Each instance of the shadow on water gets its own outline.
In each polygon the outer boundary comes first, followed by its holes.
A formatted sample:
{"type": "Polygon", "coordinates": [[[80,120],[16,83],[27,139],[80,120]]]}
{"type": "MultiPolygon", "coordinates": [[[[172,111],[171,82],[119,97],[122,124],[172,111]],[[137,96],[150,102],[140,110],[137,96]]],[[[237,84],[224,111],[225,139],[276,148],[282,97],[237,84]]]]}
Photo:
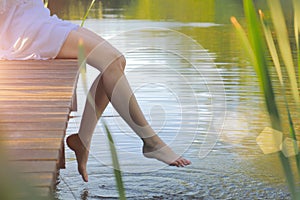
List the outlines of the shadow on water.
{"type": "MultiPolygon", "coordinates": [[[[106,38],[124,53],[127,59],[127,75],[145,115],[160,136],[176,150],[181,152],[192,161],[192,165],[184,169],[170,168],[152,160],[144,159],[140,151],[142,145],[139,140],[125,124],[110,105],[103,115],[114,136],[124,177],[124,182],[128,199],[290,199],[277,155],[263,155],[255,141],[256,137],[265,127],[269,126],[254,72],[242,50],[240,43],[229,21],[231,15],[243,19],[242,4],[240,0],[180,0],[175,2],[171,0],[110,0],[96,3],[85,26],[106,38]],[[206,150],[205,143],[212,134],[215,138],[214,148],[203,158],[199,158],[199,149],[206,150]],[[197,48],[192,48],[190,41],[200,44],[197,48]],[[226,98],[225,102],[221,102],[222,88],[226,98]],[[220,117],[226,112],[226,118],[220,117]],[[216,128],[214,132],[209,128],[216,128]]],[[[117,195],[107,141],[101,124],[95,130],[88,166],[90,176],[88,184],[84,184],[77,173],[75,157],[67,148],[67,170],[61,170],[56,193],[57,199],[117,199],[117,195]]],[[[53,13],[79,24],[81,17],[89,5],[89,1],[68,0],[64,1],[53,0],[48,3],[53,13]]],[[[67,134],[77,132],[85,95],[81,85],[78,86],[79,113],[72,113],[67,134]]],[[[89,85],[95,76],[96,71],[88,67],[89,85]]],[[[264,7],[263,1],[258,1],[257,6],[264,7]]]]}

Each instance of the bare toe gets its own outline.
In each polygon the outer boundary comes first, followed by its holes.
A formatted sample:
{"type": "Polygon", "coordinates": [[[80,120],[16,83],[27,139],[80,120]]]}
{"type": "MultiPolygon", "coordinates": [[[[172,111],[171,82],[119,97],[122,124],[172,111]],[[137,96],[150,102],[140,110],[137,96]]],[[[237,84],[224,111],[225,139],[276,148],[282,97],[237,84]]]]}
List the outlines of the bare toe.
{"type": "Polygon", "coordinates": [[[88,175],[86,171],[86,169],[82,169],[78,168],[79,173],[81,174],[82,178],[85,182],[88,182],[88,175]]]}
{"type": "Polygon", "coordinates": [[[153,158],[163,162],[171,166],[183,167],[190,164],[190,161],[189,161],[174,153],[172,149],[166,145],[162,147],[156,147],[152,148],[148,146],[144,146],[143,149],[143,153],[145,157],[149,158],[153,158]]]}
{"type": "Polygon", "coordinates": [[[177,160],[170,164],[171,166],[184,167],[191,164],[192,163],[188,160],[184,158],[181,157],[177,159],[177,160]]]}

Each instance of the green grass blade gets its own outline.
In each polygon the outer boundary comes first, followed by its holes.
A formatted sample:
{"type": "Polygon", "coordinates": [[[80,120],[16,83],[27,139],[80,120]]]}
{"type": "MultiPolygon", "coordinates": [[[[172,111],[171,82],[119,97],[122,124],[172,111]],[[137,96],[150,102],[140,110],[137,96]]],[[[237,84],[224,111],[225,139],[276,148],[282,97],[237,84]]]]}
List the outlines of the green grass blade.
{"type": "Polygon", "coordinates": [[[83,18],[81,25],[82,28],[84,24],[90,11],[93,6],[95,2],[95,0],[92,0],[92,1],[88,9],[83,18]]]}
{"type": "Polygon", "coordinates": [[[79,71],[81,75],[82,83],[84,92],[87,96],[87,100],[94,109],[94,110],[98,117],[99,116],[97,107],[95,103],[95,99],[88,90],[88,85],[86,69],[86,63],[85,50],[83,44],[83,43],[80,39],[78,49],[78,61],[79,71]]]}
{"type": "Polygon", "coordinates": [[[114,171],[116,181],[117,185],[117,187],[119,195],[119,199],[124,200],[126,199],[125,191],[123,183],[122,176],[118,159],[116,150],[113,139],[108,127],[104,121],[103,124],[109,140],[109,144],[112,158],[114,171]]]}
{"type": "MultiPolygon", "coordinates": [[[[258,62],[258,60],[255,53],[254,52],[253,48],[249,41],[247,33],[245,31],[238,22],[235,17],[231,17],[231,21],[234,26],[235,27],[239,37],[240,37],[241,40],[243,45],[244,45],[244,48],[250,59],[257,74],[259,78],[259,80],[261,80],[263,79],[260,66],[258,62]]],[[[261,91],[264,91],[264,87],[261,81],[260,84],[261,91]]]]}
{"type": "Polygon", "coordinates": [[[297,50],[297,56],[298,74],[298,85],[300,85],[300,53],[299,41],[300,25],[300,4],[299,0],[293,0],[294,16],[294,29],[295,39],[297,50]]]}
{"type": "Polygon", "coordinates": [[[293,0],[294,16],[294,25],[295,37],[296,41],[297,49],[299,49],[299,40],[300,24],[300,4],[299,0],[293,0]]]}
{"type": "MultiPolygon", "coordinates": [[[[295,184],[293,180],[294,180],[293,174],[291,173],[285,173],[287,181],[288,186],[290,190],[292,198],[296,200],[297,198],[298,200],[297,196],[297,193],[295,189],[295,184]]],[[[291,172],[291,167],[289,161],[290,160],[286,157],[285,156],[282,152],[281,150],[279,153],[279,157],[281,161],[283,168],[284,171],[287,172],[291,172]]]]}
{"type": "Polygon", "coordinates": [[[242,43],[244,46],[244,48],[250,59],[254,65],[256,71],[258,71],[259,70],[255,67],[258,67],[257,61],[255,56],[253,50],[246,33],[239,23],[236,19],[235,17],[231,17],[231,21],[234,26],[235,27],[237,32],[239,36],[242,41],[242,43]]]}
{"type": "Polygon", "coordinates": [[[86,94],[88,94],[87,78],[86,71],[86,64],[85,51],[84,47],[83,42],[84,41],[80,40],[78,46],[78,58],[77,62],[78,60],[79,71],[82,77],[83,88],[86,94]]]}
{"type": "MultiPolygon", "coordinates": [[[[286,92],[285,85],[283,81],[281,68],[279,60],[279,58],[273,39],[270,28],[267,26],[263,18],[263,14],[262,11],[259,11],[262,27],[267,44],[277,73],[279,80],[281,85],[282,91],[281,93],[284,98],[285,106],[287,111],[289,126],[290,127],[289,131],[292,138],[296,141],[297,141],[296,134],[294,127],[294,125],[289,107],[286,97],[286,92]]],[[[298,147],[296,143],[295,142],[295,151],[298,147]]]]}
{"type": "Polygon", "coordinates": [[[250,0],[244,0],[244,8],[248,26],[248,37],[253,50],[254,54],[256,58],[256,62],[253,63],[255,68],[264,97],[267,110],[269,114],[272,126],[275,130],[282,131],[281,121],[278,110],[275,100],[275,97],[270,76],[269,75],[267,62],[266,55],[266,49],[262,34],[262,31],[260,25],[260,21],[254,8],[253,2],[250,0]]]}
{"type": "MultiPolygon", "coordinates": [[[[285,93],[285,89],[283,85],[282,90],[283,95],[284,99],[285,105],[287,111],[289,126],[289,132],[294,141],[297,141],[296,131],[295,130],[293,121],[289,107],[285,93]]],[[[295,153],[297,168],[299,176],[300,174],[300,155],[298,152],[297,154],[299,147],[297,142],[294,142],[293,145],[295,153]]]]}
{"type": "Polygon", "coordinates": [[[278,43],[282,58],[287,70],[292,92],[293,97],[298,107],[300,106],[300,100],[298,88],[298,84],[294,67],[292,53],[290,45],[289,38],[287,30],[288,30],[284,18],[285,20],[282,10],[281,5],[279,0],[268,0],[268,4],[271,12],[271,15],[274,26],[275,32],[277,36],[278,43]]]}
{"type": "Polygon", "coordinates": [[[83,42],[82,40],[79,40],[78,49],[78,65],[80,68],[80,72],[85,73],[86,73],[86,64],[85,51],[84,47],[83,42]]]}
{"type": "Polygon", "coordinates": [[[299,33],[298,20],[296,16],[296,14],[295,12],[294,19],[294,32],[296,44],[297,50],[299,50],[299,33]]]}
{"type": "MultiPolygon", "coordinates": [[[[260,10],[260,18],[264,33],[268,46],[274,65],[282,88],[282,94],[284,98],[284,101],[287,112],[288,117],[289,129],[290,136],[294,139],[293,140],[297,141],[296,131],[295,130],[293,120],[291,114],[286,96],[286,92],[285,85],[283,81],[280,64],[279,59],[275,45],[273,39],[271,32],[269,28],[264,21],[262,12],[260,10]]],[[[296,156],[298,173],[300,172],[300,156],[298,155],[296,156]]],[[[297,152],[298,148],[298,146],[296,142],[295,141],[294,146],[295,152],[297,152]]],[[[298,38],[296,38],[296,41],[298,41],[298,38]]],[[[290,72],[294,74],[296,73],[294,72],[290,72]]],[[[297,26],[297,23],[294,24],[297,26]]]]}
{"type": "MultiPolygon", "coordinates": [[[[253,64],[257,72],[256,71],[264,96],[265,102],[270,118],[273,129],[280,131],[282,131],[281,121],[278,109],[275,101],[275,97],[271,80],[268,70],[268,62],[266,52],[265,42],[263,39],[262,32],[259,20],[253,4],[252,0],[244,0],[244,9],[248,27],[248,37],[255,56],[256,60],[253,64]]],[[[284,156],[282,152],[279,152],[280,158],[287,180],[292,197],[296,198],[295,182],[289,161],[289,159],[284,156]]]]}
{"type": "Polygon", "coordinates": [[[283,78],[282,76],[282,72],[280,64],[279,58],[275,45],[270,28],[267,25],[264,20],[262,11],[261,10],[259,11],[262,27],[264,34],[268,47],[271,56],[277,73],[281,86],[284,86],[283,78]]]}
{"type": "Polygon", "coordinates": [[[298,71],[298,81],[299,83],[298,84],[300,85],[300,49],[297,49],[297,57],[298,71]]]}

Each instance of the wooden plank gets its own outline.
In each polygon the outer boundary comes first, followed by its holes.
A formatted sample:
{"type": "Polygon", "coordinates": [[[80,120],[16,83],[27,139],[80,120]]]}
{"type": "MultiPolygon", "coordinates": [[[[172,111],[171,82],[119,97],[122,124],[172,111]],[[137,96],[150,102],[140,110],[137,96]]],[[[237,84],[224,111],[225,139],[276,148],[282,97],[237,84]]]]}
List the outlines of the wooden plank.
{"type": "Polygon", "coordinates": [[[54,80],[52,79],[60,80],[58,79],[65,80],[70,80],[77,75],[77,73],[67,70],[56,70],[50,71],[44,70],[46,71],[38,70],[35,71],[31,70],[26,70],[26,73],[21,71],[20,73],[18,70],[11,70],[13,72],[10,72],[10,70],[3,70],[4,69],[0,70],[0,74],[4,81],[5,80],[12,80],[12,79],[17,77],[21,79],[28,80],[26,79],[31,78],[41,80],[42,83],[44,77],[47,77],[48,80],[54,80]]]}
{"type": "Polygon", "coordinates": [[[0,127],[2,127],[6,132],[9,131],[21,131],[19,130],[26,131],[34,131],[38,130],[41,131],[54,130],[58,131],[65,130],[67,126],[67,122],[63,121],[64,122],[42,122],[24,123],[18,122],[14,123],[8,122],[10,123],[1,123],[1,120],[0,122],[0,127]]]}
{"type": "Polygon", "coordinates": [[[29,84],[31,85],[17,84],[13,83],[9,84],[3,84],[3,82],[0,86],[0,90],[3,91],[16,91],[27,90],[31,90],[36,91],[36,90],[40,91],[43,90],[47,91],[47,90],[51,91],[53,90],[63,92],[68,92],[73,91],[73,88],[69,86],[65,86],[60,83],[60,84],[55,86],[51,85],[43,85],[43,87],[42,87],[39,85],[35,85],[29,84]]]}
{"type": "MultiPolygon", "coordinates": [[[[44,66],[49,69],[26,69],[25,67],[21,69],[12,69],[11,67],[7,68],[4,68],[0,66],[0,71],[2,75],[9,75],[5,77],[8,77],[18,75],[23,75],[32,76],[49,74],[50,75],[49,78],[59,78],[57,77],[52,77],[52,75],[59,75],[63,75],[67,77],[72,77],[69,75],[77,75],[77,72],[72,70],[70,72],[69,68],[56,68],[56,69],[51,66],[44,66]]],[[[60,77],[62,76],[58,76],[60,77]]]]}
{"type": "Polygon", "coordinates": [[[41,173],[24,173],[22,176],[23,179],[27,180],[33,185],[31,186],[42,187],[49,187],[51,185],[55,178],[55,175],[52,173],[48,172],[45,172],[41,173]]]}
{"type": "Polygon", "coordinates": [[[7,110],[11,110],[15,109],[20,110],[20,108],[22,108],[26,109],[29,107],[35,109],[37,112],[37,108],[43,109],[47,109],[62,110],[62,112],[68,112],[69,109],[71,104],[69,101],[50,101],[52,102],[47,101],[35,100],[31,100],[23,101],[19,99],[11,100],[3,99],[1,100],[0,101],[0,113],[6,109],[7,110]]]}
{"type": "MultiPolygon", "coordinates": [[[[4,100],[15,101],[15,100],[28,101],[37,100],[37,99],[41,101],[68,101],[69,100],[69,96],[64,96],[62,97],[58,96],[54,96],[32,95],[31,96],[27,95],[28,96],[24,95],[25,96],[21,95],[23,96],[0,96],[0,101],[4,100]]],[[[48,102],[50,103],[52,102],[48,102]]]]}
{"type": "MultiPolygon", "coordinates": [[[[28,60],[24,61],[20,60],[5,60],[1,61],[0,66],[3,67],[7,66],[8,67],[16,67],[22,69],[26,67],[35,68],[33,67],[44,69],[46,65],[47,66],[51,65],[52,69],[53,68],[57,66],[62,67],[60,66],[67,67],[78,68],[77,61],[74,59],[56,59],[52,60],[28,60]]],[[[45,68],[48,70],[49,70],[49,68],[45,68]]]]}
{"type": "Polygon", "coordinates": [[[48,98],[46,99],[59,98],[64,99],[69,98],[72,94],[72,92],[68,91],[65,92],[61,91],[57,91],[37,90],[23,91],[25,90],[17,91],[19,90],[14,91],[6,90],[0,90],[1,99],[2,99],[6,97],[25,97],[33,98],[31,97],[38,98],[48,98]]]}
{"type": "Polygon", "coordinates": [[[0,123],[4,123],[23,122],[28,122],[26,123],[35,122],[46,122],[50,121],[53,122],[58,121],[56,122],[63,121],[67,121],[68,119],[68,115],[64,113],[60,114],[52,113],[40,113],[36,114],[28,113],[23,113],[25,112],[15,114],[11,112],[12,113],[6,113],[4,114],[0,112],[0,123]]]}
{"type": "Polygon", "coordinates": [[[0,135],[0,140],[1,146],[4,146],[9,160],[24,176],[34,180],[33,185],[47,197],[55,186],[58,167],[64,167],[64,138],[70,111],[72,108],[76,108],[76,95],[75,91],[78,75],[78,68],[76,60],[50,60],[42,61],[30,60],[28,61],[0,61],[0,126],[2,131],[0,135]]]}
{"type": "Polygon", "coordinates": [[[35,193],[36,191],[37,195],[41,196],[42,198],[53,199],[53,194],[52,196],[53,190],[52,188],[55,186],[48,187],[50,186],[47,187],[36,187],[35,189],[35,193]]]}
{"type": "MultiPolygon", "coordinates": [[[[58,108],[46,107],[43,108],[39,107],[30,107],[30,105],[26,106],[20,106],[20,108],[22,107],[24,108],[15,114],[18,115],[25,115],[23,114],[32,115],[45,115],[43,116],[50,115],[68,115],[69,111],[69,108],[63,107],[58,108]]],[[[1,108],[0,106],[0,115],[5,116],[12,114],[18,110],[18,109],[14,107],[14,109],[8,108],[1,108]]],[[[7,105],[10,106],[15,106],[13,105],[7,105]]]]}
{"type": "Polygon", "coordinates": [[[57,171],[57,162],[55,161],[11,161],[11,163],[19,172],[28,173],[42,173],[47,172],[52,173],[57,171]]]}
{"type": "Polygon", "coordinates": [[[59,138],[63,139],[63,138],[65,134],[65,130],[58,131],[56,130],[26,130],[13,130],[15,131],[11,131],[4,133],[0,136],[0,139],[5,140],[5,139],[14,138],[12,139],[21,138],[41,138],[39,139],[48,138],[59,138]]]}
{"type": "Polygon", "coordinates": [[[42,80],[38,79],[24,79],[18,78],[17,80],[10,78],[11,79],[2,78],[4,79],[0,79],[0,84],[9,85],[30,85],[28,86],[35,84],[33,85],[42,86],[57,86],[64,85],[62,86],[69,85],[70,81],[74,80],[72,78],[64,79],[59,80],[59,82],[57,81],[53,81],[53,79],[46,79],[42,80]]]}
{"type": "Polygon", "coordinates": [[[23,191],[19,194],[19,198],[17,196],[16,199],[30,199],[29,198],[30,195],[32,199],[36,199],[35,197],[43,197],[38,199],[53,199],[52,197],[52,193],[54,188],[52,184],[55,180],[56,175],[53,173],[47,172],[43,172],[41,173],[19,173],[15,176],[19,179],[15,181],[18,181],[25,186],[23,189],[27,189],[27,192],[30,192],[30,193],[26,193],[26,198],[24,198],[23,194],[22,193],[26,191],[23,191]],[[34,192],[34,195],[32,194],[31,193],[32,192],[34,192]]]}
{"type": "MultiPolygon", "coordinates": [[[[54,102],[52,103],[55,104],[52,106],[46,106],[48,102],[48,104],[53,104],[51,103],[53,102],[45,101],[44,101],[37,105],[34,105],[30,106],[30,102],[31,103],[35,101],[29,101],[23,102],[25,101],[19,102],[21,101],[15,101],[15,103],[10,103],[12,104],[7,103],[3,105],[0,106],[0,112],[3,114],[7,114],[14,113],[14,112],[22,114],[22,113],[33,114],[41,114],[45,113],[54,114],[69,114],[70,110],[70,108],[66,106],[63,106],[67,103],[64,101],[65,103],[57,104],[54,102]],[[56,106],[54,107],[54,105],[56,105],[58,106],[56,106]]],[[[70,102],[69,104],[66,105],[70,105],[70,102]]],[[[1,100],[0,102],[1,104],[1,100]]]]}
{"type": "Polygon", "coordinates": [[[27,149],[31,150],[42,149],[57,149],[57,150],[61,148],[61,138],[43,138],[42,140],[39,138],[29,138],[23,139],[25,138],[22,138],[18,139],[2,139],[1,142],[3,142],[5,144],[5,148],[8,149],[27,149]]]}
{"type": "Polygon", "coordinates": [[[52,160],[57,161],[59,158],[59,150],[55,149],[10,149],[5,152],[5,155],[7,155],[7,159],[10,161],[54,161],[52,160]]]}

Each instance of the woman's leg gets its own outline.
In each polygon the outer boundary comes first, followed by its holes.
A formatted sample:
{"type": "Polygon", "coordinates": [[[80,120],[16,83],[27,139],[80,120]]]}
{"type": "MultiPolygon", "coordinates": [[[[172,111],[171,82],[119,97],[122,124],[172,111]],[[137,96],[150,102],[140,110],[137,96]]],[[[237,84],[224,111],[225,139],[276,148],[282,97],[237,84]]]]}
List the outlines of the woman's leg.
{"type": "Polygon", "coordinates": [[[75,151],[78,164],[78,170],[82,177],[84,181],[88,182],[88,176],[86,170],[86,166],[88,159],[89,150],[92,137],[92,135],[99,119],[102,114],[107,106],[109,102],[102,85],[101,76],[99,75],[94,82],[89,92],[90,98],[87,98],[82,118],[80,125],[78,134],[73,134],[67,138],[67,143],[70,148],[75,151]],[[92,98],[96,102],[90,102],[92,98]]]}
{"type": "Polygon", "coordinates": [[[170,165],[183,166],[190,164],[190,162],[174,153],[155,133],[149,125],[139,107],[126,78],[123,72],[125,65],[125,59],[123,55],[106,41],[95,34],[85,29],[80,28],[79,30],[71,32],[65,42],[57,58],[77,58],[77,53],[78,41],[82,39],[87,55],[87,63],[101,71],[101,77],[98,77],[94,84],[91,93],[95,95],[96,107],[99,111],[95,112],[93,106],[87,104],[84,114],[79,133],[82,145],[86,147],[80,148],[77,145],[80,141],[74,136],[67,141],[70,147],[75,151],[78,161],[80,173],[83,175],[83,179],[87,181],[86,164],[88,152],[87,152],[93,132],[100,114],[96,113],[102,113],[106,106],[109,99],[114,107],[120,115],[135,132],[144,142],[143,152],[146,157],[155,158],[170,165]],[[91,119],[93,119],[91,124],[91,119]]]}

